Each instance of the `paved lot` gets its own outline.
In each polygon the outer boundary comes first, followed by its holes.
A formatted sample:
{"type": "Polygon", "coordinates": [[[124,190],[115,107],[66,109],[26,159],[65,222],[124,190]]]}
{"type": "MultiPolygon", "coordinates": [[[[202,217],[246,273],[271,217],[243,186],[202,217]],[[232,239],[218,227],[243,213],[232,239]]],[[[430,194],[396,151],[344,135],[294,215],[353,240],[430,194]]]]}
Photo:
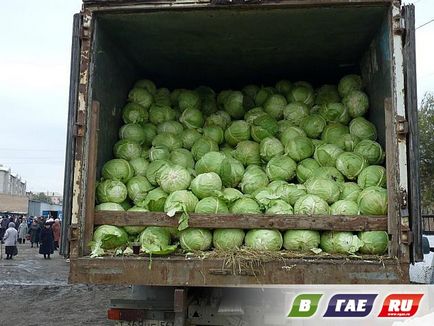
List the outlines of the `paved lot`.
{"type": "Polygon", "coordinates": [[[69,265],[65,259],[56,252],[50,260],[44,260],[42,255],[38,255],[38,248],[30,248],[30,244],[18,246],[18,255],[12,260],[6,260],[3,251],[3,260],[0,260],[0,325],[50,326],[59,325],[111,325],[106,319],[106,313],[110,298],[118,298],[127,296],[129,291],[127,287],[81,285],[68,285],[67,280],[69,265]]]}

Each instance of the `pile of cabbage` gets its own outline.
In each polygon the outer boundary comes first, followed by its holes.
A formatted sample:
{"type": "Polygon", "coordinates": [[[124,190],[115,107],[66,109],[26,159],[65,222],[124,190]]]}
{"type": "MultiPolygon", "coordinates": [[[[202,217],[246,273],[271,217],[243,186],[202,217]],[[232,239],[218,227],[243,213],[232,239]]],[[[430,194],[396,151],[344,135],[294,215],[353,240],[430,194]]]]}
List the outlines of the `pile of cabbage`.
{"type": "Polygon", "coordinates": [[[278,230],[270,229],[253,229],[249,230],[235,229],[219,229],[211,230],[200,228],[188,228],[178,232],[172,228],[151,226],[147,227],[132,226],[123,228],[110,225],[101,225],[95,229],[93,240],[91,244],[91,257],[97,257],[106,254],[106,250],[115,250],[117,254],[132,254],[131,243],[138,242],[141,252],[151,255],[166,255],[174,252],[180,243],[181,249],[186,252],[197,252],[209,250],[213,248],[226,251],[238,251],[242,246],[259,251],[279,251],[283,249],[298,252],[313,252],[317,254],[322,251],[332,254],[354,254],[358,252],[362,254],[379,255],[386,253],[388,245],[388,234],[383,231],[368,231],[355,233],[349,232],[338,232],[328,231],[322,232],[311,230],[288,230],[282,233],[278,230]]]}
{"type": "Polygon", "coordinates": [[[166,212],[170,216],[178,216],[180,233],[166,228],[136,228],[133,232],[126,230],[127,238],[136,237],[143,243],[145,238],[165,238],[162,243],[150,249],[142,246],[142,251],[160,253],[171,251],[176,241],[187,251],[246,246],[263,250],[303,250],[321,247],[325,252],[358,252],[383,253],[385,249],[363,249],[374,237],[385,241],[387,249],[387,233],[326,232],[322,234],[308,230],[290,230],[283,234],[275,230],[229,230],[208,230],[188,228],[189,213],[215,214],[220,213],[242,214],[371,215],[386,215],[387,209],[386,171],[384,167],[385,153],[377,138],[376,126],[366,118],[370,101],[364,91],[361,77],[357,75],[346,75],[335,85],[323,85],[316,89],[308,82],[280,80],[272,87],[249,85],[240,90],[223,90],[217,93],[209,87],[201,86],[193,90],[159,88],[150,80],[139,80],[129,92],[127,103],[122,110],[123,124],[119,130],[119,139],[113,147],[114,158],[103,165],[96,189],[97,210],[166,212]]]}

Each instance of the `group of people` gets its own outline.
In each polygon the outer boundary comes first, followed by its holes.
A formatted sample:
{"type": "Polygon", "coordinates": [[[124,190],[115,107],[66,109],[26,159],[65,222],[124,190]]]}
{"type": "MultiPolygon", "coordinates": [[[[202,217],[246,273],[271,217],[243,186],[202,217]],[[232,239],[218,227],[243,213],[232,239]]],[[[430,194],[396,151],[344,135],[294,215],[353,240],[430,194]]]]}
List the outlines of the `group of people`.
{"type": "Polygon", "coordinates": [[[18,251],[17,243],[24,244],[27,239],[29,240],[32,248],[36,245],[39,249],[39,253],[43,255],[45,259],[50,259],[50,255],[59,248],[61,236],[61,225],[59,219],[40,217],[27,218],[19,217],[6,216],[0,218],[0,238],[5,247],[6,259],[13,259],[13,256],[17,255],[18,251]]]}

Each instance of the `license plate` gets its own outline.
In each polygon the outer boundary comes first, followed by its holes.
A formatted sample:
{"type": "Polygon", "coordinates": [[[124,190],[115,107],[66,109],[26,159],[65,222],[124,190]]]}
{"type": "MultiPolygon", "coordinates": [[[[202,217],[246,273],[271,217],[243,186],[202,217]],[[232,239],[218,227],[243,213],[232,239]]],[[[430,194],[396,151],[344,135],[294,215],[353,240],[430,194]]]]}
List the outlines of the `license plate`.
{"type": "Polygon", "coordinates": [[[115,326],[174,326],[174,324],[172,321],[152,320],[144,320],[140,321],[117,321],[115,324],[115,326]]]}

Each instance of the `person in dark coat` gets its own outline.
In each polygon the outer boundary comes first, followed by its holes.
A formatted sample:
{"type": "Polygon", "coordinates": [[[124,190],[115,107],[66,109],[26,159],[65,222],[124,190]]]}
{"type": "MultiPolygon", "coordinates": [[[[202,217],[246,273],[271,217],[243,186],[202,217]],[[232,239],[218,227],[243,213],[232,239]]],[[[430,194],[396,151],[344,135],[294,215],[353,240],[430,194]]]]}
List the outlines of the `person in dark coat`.
{"type": "Polygon", "coordinates": [[[4,243],[3,238],[3,237],[5,233],[8,228],[10,222],[12,222],[12,221],[8,216],[4,216],[1,222],[0,229],[0,239],[2,244],[4,243]]]}
{"type": "Polygon", "coordinates": [[[44,255],[44,259],[50,259],[50,255],[54,253],[54,238],[53,231],[51,225],[51,223],[45,223],[44,227],[41,231],[40,234],[39,243],[40,241],[39,253],[44,255]]]}
{"type": "Polygon", "coordinates": [[[38,221],[35,219],[34,219],[29,229],[31,246],[33,249],[33,244],[35,243],[37,247],[39,246],[40,228],[38,221]]]}

